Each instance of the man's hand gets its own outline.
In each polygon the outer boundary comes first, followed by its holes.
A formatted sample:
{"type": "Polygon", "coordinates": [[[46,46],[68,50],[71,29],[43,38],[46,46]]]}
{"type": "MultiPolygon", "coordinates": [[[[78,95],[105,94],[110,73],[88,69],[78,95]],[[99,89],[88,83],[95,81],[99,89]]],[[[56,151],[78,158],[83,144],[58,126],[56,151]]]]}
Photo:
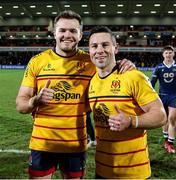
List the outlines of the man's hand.
{"type": "Polygon", "coordinates": [[[124,59],[122,60],[117,61],[117,63],[119,66],[119,72],[120,74],[125,72],[128,71],[135,69],[136,69],[136,68],[135,64],[130,61],[131,60],[124,59]]]}
{"type": "Polygon", "coordinates": [[[48,88],[50,84],[50,80],[47,80],[46,84],[45,85],[37,95],[33,97],[29,100],[29,105],[32,109],[33,108],[39,105],[40,104],[46,104],[51,100],[53,99],[54,94],[54,90],[53,90],[49,88],[48,88]]]}
{"type": "Polygon", "coordinates": [[[113,116],[110,116],[108,120],[110,128],[113,131],[122,131],[128,128],[129,126],[130,128],[131,122],[130,118],[129,118],[126,116],[125,115],[117,106],[118,105],[114,105],[114,109],[115,107],[116,111],[118,114],[113,116]]]}

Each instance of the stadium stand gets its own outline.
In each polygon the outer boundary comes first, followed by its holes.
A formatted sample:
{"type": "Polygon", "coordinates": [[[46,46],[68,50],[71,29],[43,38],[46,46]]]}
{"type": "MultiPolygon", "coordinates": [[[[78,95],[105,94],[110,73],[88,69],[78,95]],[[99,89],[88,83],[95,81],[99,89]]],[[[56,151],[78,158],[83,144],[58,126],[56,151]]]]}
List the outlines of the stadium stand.
{"type": "MultiPolygon", "coordinates": [[[[120,59],[124,57],[130,59],[135,63],[137,67],[153,67],[161,61],[161,47],[169,44],[176,47],[176,43],[175,34],[176,26],[164,25],[154,25],[150,26],[146,25],[137,25],[133,26],[127,25],[112,25],[109,26],[116,36],[120,49],[120,51],[117,56],[117,59],[120,59]]],[[[32,56],[43,50],[54,46],[55,42],[54,40],[52,31],[46,26],[3,26],[0,31],[0,65],[26,65],[32,56]]],[[[87,50],[89,32],[93,25],[84,26],[83,33],[83,37],[79,44],[80,48],[87,50]]]]}

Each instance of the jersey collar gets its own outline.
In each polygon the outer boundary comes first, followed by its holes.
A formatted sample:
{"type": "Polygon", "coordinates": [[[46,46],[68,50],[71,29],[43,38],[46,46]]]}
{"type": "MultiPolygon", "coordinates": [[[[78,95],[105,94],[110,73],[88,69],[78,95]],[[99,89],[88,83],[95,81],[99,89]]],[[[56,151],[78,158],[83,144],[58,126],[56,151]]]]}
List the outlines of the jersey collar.
{"type": "Polygon", "coordinates": [[[166,67],[170,68],[171,67],[175,64],[175,61],[171,62],[173,63],[168,65],[163,61],[163,63],[166,67]]]}

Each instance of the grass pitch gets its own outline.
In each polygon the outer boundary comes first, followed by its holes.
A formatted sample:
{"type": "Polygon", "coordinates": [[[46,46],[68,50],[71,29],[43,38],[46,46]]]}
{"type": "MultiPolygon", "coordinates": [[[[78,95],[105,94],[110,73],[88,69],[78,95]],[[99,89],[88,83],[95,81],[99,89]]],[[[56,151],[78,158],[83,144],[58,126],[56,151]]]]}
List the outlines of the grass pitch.
{"type": "MultiPolygon", "coordinates": [[[[0,150],[16,149],[21,150],[28,151],[28,145],[32,129],[32,121],[30,115],[22,115],[16,112],[15,105],[15,99],[23,76],[24,70],[0,70],[0,138],[1,136],[0,145],[0,150]]],[[[148,130],[148,142],[150,154],[151,163],[152,171],[152,179],[176,179],[176,155],[171,155],[166,153],[162,146],[162,129],[156,129],[154,130],[148,130]]],[[[28,178],[27,170],[28,166],[28,154],[10,153],[4,152],[0,152],[0,179],[17,179],[28,178]]],[[[94,158],[95,148],[90,148],[88,151],[87,170],[87,174],[85,178],[94,179],[94,167],[95,169],[94,158]]],[[[54,174],[54,179],[60,178],[57,172],[55,176],[54,174]]],[[[150,78],[151,73],[147,71],[147,74],[150,78]]]]}

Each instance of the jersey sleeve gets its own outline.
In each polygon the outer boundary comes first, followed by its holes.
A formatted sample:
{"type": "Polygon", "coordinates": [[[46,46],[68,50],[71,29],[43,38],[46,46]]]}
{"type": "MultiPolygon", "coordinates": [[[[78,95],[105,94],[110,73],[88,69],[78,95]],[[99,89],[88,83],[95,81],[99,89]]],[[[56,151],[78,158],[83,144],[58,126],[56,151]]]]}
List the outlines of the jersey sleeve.
{"type": "Polygon", "coordinates": [[[156,66],[152,74],[151,83],[153,88],[154,88],[156,83],[158,79],[158,67],[156,66]]]}
{"type": "Polygon", "coordinates": [[[129,81],[131,88],[130,87],[132,95],[135,99],[137,103],[138,101],[139,106],[143,106],[155,100],[159,97],[157,93],[153,88],[148,77],[146,75],[139,71],[134,71],[133,75],[129,76],[132,78],[129,80],[133,81],[130,83],[129,81]]]}
{"type": "Polygon", "coordinates": [[[36,71],[35,73],[36,66],[34,62],[34,59],[31,59],[28,64],[24,73],[24,74],[21,86],[25,86],[29,87],[36,88],[36,71]]]}

